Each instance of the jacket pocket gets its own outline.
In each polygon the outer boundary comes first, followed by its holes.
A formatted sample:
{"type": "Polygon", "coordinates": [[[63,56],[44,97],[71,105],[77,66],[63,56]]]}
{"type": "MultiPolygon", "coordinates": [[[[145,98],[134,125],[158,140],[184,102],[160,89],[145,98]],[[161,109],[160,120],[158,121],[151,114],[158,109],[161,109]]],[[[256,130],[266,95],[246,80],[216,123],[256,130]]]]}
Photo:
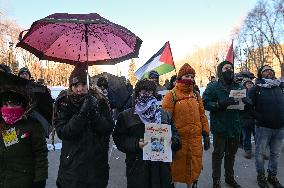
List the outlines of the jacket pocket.
{"type": "Polygon", "coordinates": [[[78,149],[74,148],[70,148],[70,150],[66,151],[63,152],[61,158],[61,160],[63,167],[69,167],[72,163],[74,157],[77,152],[78,149]]]}

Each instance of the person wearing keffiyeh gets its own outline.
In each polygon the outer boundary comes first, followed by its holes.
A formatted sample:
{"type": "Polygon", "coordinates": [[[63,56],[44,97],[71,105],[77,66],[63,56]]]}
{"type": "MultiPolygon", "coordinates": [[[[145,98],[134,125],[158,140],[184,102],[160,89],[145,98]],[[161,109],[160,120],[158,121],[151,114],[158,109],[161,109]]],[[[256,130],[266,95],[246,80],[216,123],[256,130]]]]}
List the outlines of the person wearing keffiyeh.
{"type": "Polygon", "coordinates": [[[177,129],[171,120],[170,115],[158,107],[156,98],[154,97],[156,89],[156,85],[153,81],[147,80],[140,80],[135,87],[135,101],[134,107],[126,110],[119,114],[116,126],[115,127],[113,135],[114,142],[119,150],[126,154],[126,166],[127,188],[172,188],[172,183],[170,163],[158,161],[143,161],[143,147],[149,143],[143,141],[145,130],[145,124],[150,123],[163,124],[167,124],[171,125],[172,136],[171,145],[173,153],[181,148],[180,138],[177,129]]]}

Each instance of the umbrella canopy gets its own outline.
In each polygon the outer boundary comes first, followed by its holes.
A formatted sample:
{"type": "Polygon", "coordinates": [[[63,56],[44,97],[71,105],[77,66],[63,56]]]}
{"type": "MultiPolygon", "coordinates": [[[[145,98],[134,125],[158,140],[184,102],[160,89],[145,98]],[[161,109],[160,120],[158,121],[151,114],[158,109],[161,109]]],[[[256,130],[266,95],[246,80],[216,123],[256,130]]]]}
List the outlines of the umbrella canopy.
{"type": "Polygon", "coordinates": [[[95,13],[87,14],[78,14],[56,13],[34,22],[28,32],[27,32],[22,39],[23,31],[20,35],[21,40],[17,45],[17,47],[21,47],[36,55],[41,60],[48,60],[72,64],[74,65],[79,62],[85,62],[89,65],[114,64],[129,59],[138,57],[139,51],[142,41],[140,38],[127,29],[119,25],[113,23],[95,13]]]}

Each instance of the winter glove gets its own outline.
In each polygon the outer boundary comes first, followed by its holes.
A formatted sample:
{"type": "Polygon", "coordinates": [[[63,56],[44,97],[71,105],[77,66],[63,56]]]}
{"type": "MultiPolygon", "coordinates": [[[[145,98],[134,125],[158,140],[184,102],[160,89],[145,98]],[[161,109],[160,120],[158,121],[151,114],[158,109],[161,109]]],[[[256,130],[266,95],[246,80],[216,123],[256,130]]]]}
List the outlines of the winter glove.
{"type": "Polygon", "coordinates": [[[107,102],[108,101],[106,101],[102,99],[98,101],[98,112],[105,116],[110,116],[111,112],[110,110],[111,110],[107,102]]]}
{"type": "Polygon", "coordinates": [[[209,148],[210,150],[210,138],[208,133],[204,131],[202,133],[204,146],[204,150],[207,151],[209,148]]]}
{"type": "Polygon", "coordinates": [[[252,104],[252,102],[250,98],[246,97],[244,98],[242,98],[242,102],[246,105],[251,106],[252,104]]]}
{"type": "Polygon", "coordinates": [[[160,94],[156,94],[155,98],[159,101],[162,101],[162,95],[160,94]]]}
{"type": "Polygon", "coordinates": [[[46,184],[46,180],[41,180],[43,181],[35,182],[33,183],[32,188],[45,188],[46,184]]]}
{"type": "Polygon", "coordinates": [[[80,110],[79,114],[81,115],[88,116],[88,114],[94,113],[93,112],[96,108],[97,110],[98,105],[97,103],[97,99],[93,96],[89,95],[90,96],[87,96],[80,110]]]}
{"type": "Polygon", "coordinates": [[[234,101],[236,100],[232,97],[229,97],[229,98],[222,100],[218,102],[219,109],[225,109],[229,106],[231,105],[235,105],[238,104],[238,101],[234,101]]]}

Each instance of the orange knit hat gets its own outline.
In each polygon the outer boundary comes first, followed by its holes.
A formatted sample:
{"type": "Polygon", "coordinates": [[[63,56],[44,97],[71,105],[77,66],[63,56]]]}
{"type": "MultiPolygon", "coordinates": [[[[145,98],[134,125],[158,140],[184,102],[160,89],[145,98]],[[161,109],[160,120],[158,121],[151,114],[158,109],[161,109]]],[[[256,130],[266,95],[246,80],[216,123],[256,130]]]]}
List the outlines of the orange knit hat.
{"type": "Polygon", "coordinates": [[[189,74],[193,74],[195,77],[195,70],[187,63],[185,63],[180,69],[178,73],[177,79],[181,79],[182,76],[189,74]]]}

